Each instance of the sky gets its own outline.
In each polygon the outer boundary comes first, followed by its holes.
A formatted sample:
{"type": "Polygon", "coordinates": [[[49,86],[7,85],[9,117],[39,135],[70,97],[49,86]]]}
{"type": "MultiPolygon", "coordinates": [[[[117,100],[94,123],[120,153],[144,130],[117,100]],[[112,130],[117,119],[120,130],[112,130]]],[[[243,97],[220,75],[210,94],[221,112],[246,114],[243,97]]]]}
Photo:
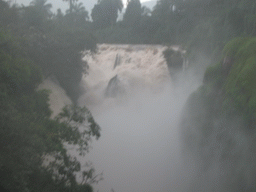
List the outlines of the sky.
{"type": "MultiPolygon", "coordinates": [[[[67,2],[63,2],[63,0],[48,0],[47,3],[51,3],[53,6],[52,11],[55,12],[59,8],[61,8],[64,13],[66,9],[67,11],[68,6],[68,3],[67,2]]],[[[98,0],[79,0],[80,3],[81,1],[89,12],[93,7],[95,3],[96,4],[98,0]]],[[[33,0],[11,0],[12,2],[16,2],[16,3],[21,5],[22,4],[26,6],[30,4],[29,3],[33,0]]],[[[141,3],[146,2],[151,0],[141,0],[141,3]]],[[[125,6],[126,3],[126,0],[123,0],[125,6]]]]}

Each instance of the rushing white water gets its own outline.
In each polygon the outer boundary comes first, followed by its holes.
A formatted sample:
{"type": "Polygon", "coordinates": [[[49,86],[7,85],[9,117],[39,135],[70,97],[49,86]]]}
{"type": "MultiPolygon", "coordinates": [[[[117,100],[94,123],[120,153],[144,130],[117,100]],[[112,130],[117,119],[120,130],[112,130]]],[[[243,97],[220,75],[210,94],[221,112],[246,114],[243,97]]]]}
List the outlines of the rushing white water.
{"type": "Polygon", "coordinates": [[[86,94],[80,98],[80,103],[85,103],[89,108],[100,106],[99,112],[104,106],[109,105],[113,102],[113,99],[107,99],[103,96],[110,79],[117,75],[122,84],[127,96],[133,94],[136,89],[154,89],[154,92],[163,87],[163,83],[166,83],[170,78],[168,72],[167,66],[161,52],[166,48],[161,46],[155,46],[139,45],[135,46],[129,45],[106,45],[104,44],[99,46],[97,54],[91,55],[87,55],[85,58],[89,64],[88,74],[85,78],[82,85],[86,90],[86,94]],[[114,68],[117,55],[119,58],[119,64],[114,68]]]}
{"type": "Polygon", "coordinates": [[[108,45],[104,44],[99,46],[98,54],[90,55],[85,57],[89,64],[88,75],[85,76],[81,84],[86,90],[85,94],[80,97],[79,101],[80,105],[86,105],[91,111],[97,122],[102,128],[101,137],[97,142],[93,142],[93,148],[83,161],[92,161],[98,173],[104,171],[104,180],[95,186],[95,191],[106,192],[113,190],[117,192],[155,192],[182,191],[182,183],[186,182],[186,176],[182,172],[182,160],[180,157],[180,151],[179,132],[177,126],[181,110],[188,96],[197,86],[189,81],[184,82],[176,86],[171,80],[162,52],[166,47],[160,46],[138,45],[108,45]],[[104,96],[109,80],[117,74],[125,93],[113,98],[104,96]]]}

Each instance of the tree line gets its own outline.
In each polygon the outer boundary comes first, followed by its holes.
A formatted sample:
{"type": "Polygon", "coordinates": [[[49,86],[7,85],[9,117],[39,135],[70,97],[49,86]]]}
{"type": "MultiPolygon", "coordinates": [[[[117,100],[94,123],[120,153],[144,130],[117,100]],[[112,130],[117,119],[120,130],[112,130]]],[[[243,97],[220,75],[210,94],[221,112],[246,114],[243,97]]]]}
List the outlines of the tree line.
{"type": "Polygon", "coordinates": [[[95,174],[95,170],[91,165],[84,162],[79,162],[76,157],[69,154],[65,146],[73,146],[81,156],[88,152],[92,138],[98,139],[100,135],[100,127],[94,120],[89,110],[85,107],[79,107],[75,104],[79,94],[78,86],[82,76],[86,72],[87,66],[82,59],[84,50],[95,51],[97,42],[87,24],[88,14],[83,6],[77,2],[72,1],[72,7],[64,14],[59,10],[56,15],[51,12],[51,5],[45,0],[34,0],[27,6],[9,5],[5,0],[0,0],[0,186],[5,190],[11,192],[89,192],[93,191],[91,184],[102,179],[100,175],[95,174]],[[36,90],[39,84],[47,77],[56,78],[60,84],[66,91],[75,105],[66,106],[57,117],[51,118],[51,111],[49,107],[49,90],[36,90]],[[78,183],[77,177],[81,177],[78,183]]]}
{"type": "Polygon", "coordinates": [[[128,0],[126,9],[123,16],[123,20],[112,22],[104,22],[105,14],[110,13],[109,8],[104,4],[111,4],[112,0],[100,0],[96,6],[92,9],[92,17],[94,30],[99,42],[106,43],[133,43],[156,44],[163,44],[167,45],[174,44],[181,44],[187,46],[187,48],[196,49],[212,57],[216,57],[220,52],[226,43],[233,38],[239,36],[254,36],[256,33],[256,3],[252,0],[193,0],[189,1],[179,0],[158,0],[152,11],[141,5],[140,0],[128,0]],[[101,7],[101,11],[98,12],[99,7],[101,7]]]}

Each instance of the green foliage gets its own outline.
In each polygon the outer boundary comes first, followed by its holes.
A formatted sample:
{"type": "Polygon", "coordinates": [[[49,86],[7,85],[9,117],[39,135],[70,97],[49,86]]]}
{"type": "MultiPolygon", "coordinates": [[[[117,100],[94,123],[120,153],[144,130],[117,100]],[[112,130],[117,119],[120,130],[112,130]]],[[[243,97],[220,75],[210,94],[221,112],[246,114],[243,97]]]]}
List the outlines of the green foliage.
{"type": "Polygon", "coordinates": [[[6,2],[1,0],[0,3],[0,26],[7,26],[11,23],[16,23],[18,19],[18,12],[16,8],[15,7],[9,8],[8,3],[6,2]]]}
{"type": "Polygon", "coordinates": [[[50,10],[52,8],[52,4],[46,4],[47,0],[34,0],[32,1],[31,1],[30,5],[34,7],[39,13],[42,12],[42,14],[43,14],[45,18],[47,18],[51,17],[52,14],[50,10]]]}
{"type": "Polygon", "coordinates": [[[254,124],[256,119],[256,107],[255,103],[256,95],[256,86],[255,84],[256,80],[255,76],[256,70],[256,38],[238,38],[228,43],[224,50],[224,53],[229,54],[233,56],[235,61],[226,81],[225,86],[225,90],[227,97],[225,101],[227,105],[234,105],[237,110],[241,112],[245,117],[247,121],[254,124]]]}
{"type": "Polygon", "coordinates": [[[11,192],[18,191],[23,192],[27,191],[40,192],[71,192],[92,192],[92,188],[89,183],[97,182],[98,178],[92,167],[82,172],[82,168],[77,159],[69,155],[65,147],[67,145],[73,145],[83,156],[88,150],[92,137],[99,138],[100,134],[100,128],[94,120],[91,114],[85,107],[81,108],[76,106],[68,106],[64,108],[62,113],[55,119],[50,119],[51,113],[48,102],[49,91],[44,90],[36,91],[37,86],[42,82],[43,76],[54,75],[63,86],[66,82],[70,82],[65,89],[70,90],[70,87],[78,87],[78,83],[84,70],[84,64],[81,59],[82,55],[80,52],[87,48],[93,50],[96,46],[95,41],[86,29],[85,22],[83,26],[72,25],[73,29],[68,29],[68,16],[59,17],[54,20],[50,20],[50,16],[43,15],[44,11],[36,13],[40,7],[45,10],[49,10],[49,4],[45,4],[46,0],[41,0],[33,1],[30,7],[16,8],[17,7],[9,8],[7,4],[0,0],[0,4],[4,6],[3,13],[9,14],[20,13],[15,20],[10,19],[7,23],[4,16],[0,11],[0,20],[1,24],[0,33],[0,185],[11,192]],[[81,183],[76,182],[76,175],[80,173],[84,177],[85,181],[81,183]],[[57,20],[63,19],[59,25],[56,24],[57,20]]]}
{"type": "Polygon", "coordinates": [[[120,26],[118,23],[116,26],[103,29],[95,31],[95,36],[96,36],[99,43],[110,43],[130,44],[143,43],[142,39],[135,35],[133,31],[131,31],[131,29],[124,27],[120,27],[120,26]]]}
{"type": "Polygon", "coordinates": [[[256,35],[256,22],[255,18],[256,12],[256,6],[255,1],[247,0],[205,0],[195,0],[191,1],[175,0],[159,0],[154,8],[152,12],[142,13],[145,8],[141,8],[140,2],[136,0],[128,1],[128,4],[126,12],[122,21],[114,28],[110,21],[108,21],[103,9],[99,4],[112,0],[103,0],[94,7],[92,12],[93,24],[97,31],[97,36],[102,43],[124,43],[129,42],[133,43],[137,39],[138,43],[169,44],[184,44],[188,49],[200,51],[208,56],[215,62],[217,62],[219,56],[221,56],[221,51],[227,42],[236,37],[244,35],[256,35]],[[111,27],[112,31],[108,33],[109,29],[104,29],[111,27]],[[131,33],[132,35],[127,35],[127,33],[131,33]]]}
{"type": "MultiPolygon", "coordinates": [[[[1,96],[0,103],[1,108],[0,113],[0,149],[1,147],[0,170],[1,184],[7,189],[11,191],[24,191],[32,189],[31,186],[35,187],[33,181],[36,180],[40,187],[45,180],[51,181],[44,185],[43,189],[38,189],[38,191],[48,191],[46,190],[53,187],[56,192],[66,188],[70,182],[75,188],[71,191],[75,191],[76,185],[79,190],[86,187],[77,185],[75,178],[75,173],[79,172],[81,168],[80,163],[75,159],[67,155],[67,152],[64,146],[64,142],[78,147],[79,153],[84,155],[88,150],[91,137],[98,138],[100,129],[87,109],[73,106],[64,108],[63,111],[55,121],[50,119],[51,112],[48,103],[48,91],[35,91],[35,87],[38,82],[23,76],[15,79],[16,86],[9,86],[9,82],[2,78],[0,80],[0,92],[1,96]],[[47,167],[43,166],[45,156],[50,155],[54,160],[47,167]],[[13,91],[13,89],[24,84],[29,84],[30,90],[22,88],[18,91],[13,91]]],[[[9,70],[11,79],[12,75],[18,72],[25,72],[21,69],[29,70],[28,66],[21,66],[17,68],[11,66],[16,64],[10,60],[4,60],[5,65],[1,67],[0,72],[2,74],[9,70]]],[[[40,76],[39,72],[30,70],[33,75],[40,76]]],[[[87,186],[88,191],[91,188],[87,186]]]]}
{"type": "Polygon", "coordinates": [[[99,4],[96,4],[92,10],[91,16],[93,21],[94,28],[99,29],[99,28],[102,29],[111,26],[113,26],[116,22],[118,15],[118,11],[122,12],[121,11],[123,7],[123,5],[122,0],[99,0],[98,3],[99,4]]]}
{"type": "Polygon", "coordinates": [[[60,84],[66,91],[73,101],[75,102],[79,95],[79,91],[78,86],[81,80],[83,72],[85,72],[86,64],[82,59],[83,55],[82,51],[86,49],[95,49],[96,45],[94,37],[90,34],[86,33],[84,29],[74,30],[68,29],[61,26],[56,28],[56,30],[52,30],[51,33],[46,34],[35,31],[30,31],[32,34],[27,37],[28,40],[24,47],[25,47],[30,58],[42,68],[43,73],[46,77],[51,76],[56,77],[60,84]]]}
{"type": "Polygon", "coordinates": [[[204,83],[208,85],[206,86],[211,90],[216,90],[222,87],[223,82],[224,80],[224,76],[222,74],[222,67],[221,62],[218,63],[212,66],[210,66],[206,69],[203,80],[204,83]]]}
{"type": "Polygon", "coordinates": [[[66,142],[68,142],[68,144],[77,145],[79,146],[79,151],[81,155],[86,153],[85,152],[89,150],[89,141],[90,143],[92,137],[96,137],[97,140],[100,136],[100,129],[99,125],[95,122],[89,110],[85,107],[81,108],[73,105],[74,106],[68,106],[64,107],[62,112],[58,115],[56,119],[62,125],[62,129],[60,130],[61,138],[66,142]]]}
{"type": "Polygon", "coordinates": [[[83,4],[74,4],[73,11],[63,15],[59,10],[58,15],[51,17],[52,15],[50,11],[51,4],[47,4],[45,0],[35,0],[28,7],[16,8],[20,13],[20,17],[18,17],[19,23],[14,25],[9,25],[11,32],[22,40],[19,46],[22,46],[27,57],[42,69],[42,72],[45,77],[53,76],[58,80],[60,84],[75,103],[79,95],[79,90],[78,86],[81,80],[82,75],[87,67],[86,63],[82,60],[83,56],[83,51],[86,49],[93,51],[96,49],[96,40],[88,26],[88,13],[82,5],[83,4]]]}
{"type": "Polygon", "coordinates": [[[168,20],[172,14],[173,14],[171,9],[174,4],[174,1],[170,0],[161,0],[160,2],[159,0],[153,10],[152,15],[153,16],[157,17],[158,18],[160,22],[166,24],[164,23],[168,22],[168,20]]]}
{"type": "MultiPolygon", "coordinates": [[[[1,108],[0,113],[1,122],[0,129],[1,142],[0,146],[1,150],[0,169],[1,180],[6,188],[12,191],[25,191],[28,175],[34,168],[40,165],[41,160],[39,156],[45,150],[45,146],[42,143],[44,139],[38,136],[43,133],[45,118],[50,116],[50,112],[45,92],[35,92],[34,89],[41,81],[42,76],[39,69],[30,61],[7,52],[5,49],[1,48],[0,53],[0,72],[1,76],[0,81],[0,91],[1,97],[0,104],[1,108]]],[[[5,41],[6,45],[9,49],[16,49],[16,53],[20,51],[12,43],[2,37],[5,37],[9,35],[1,31],[0,40],[1,42],[5,41]]]]}
{"type": "Polygon", "coordinates": [[[256,86],[255,84],[256,80],[255,76],[256,70],[256,38],[244,38],[236,38],[232,40],[224,47],[223,52],[225,56],[223,60],[215,65],[208,68],[205,73],[204,80],[205,85],[203,86],[210,92],[216,92],[223,93],[217,97],[223,97],[221,102],[223,111],[226,115],[231,116],[238,115],[243,116],[244,121],[247,123],[247,126],[251,127],[255,126],[256,118],[256,104],[255,106],[256,98],[256,86]],[[227,67],[224,65],[230,65],[231,68],[227,67]]]}
{"type": "Polygon", "coordinates": [[[5,86],[9,87],[8,91],[9,93],[9,91],[13,93],[20,92],[28,92],[28,93],[34,90],[36,86],[40,83],[42,79],[42,75],[40,70],[36,65],[35,67],[34,63],[27,59],[23,57],[22,58],[22,54],[19,50],[18,52],[19,46],[19,44],[15,44],[15,42],[11,40],[11,36],[7,33],[1,30],[0,31],[0,63],[1,61],[0,70],[1,70],[0,74],[1,74],[0,78],[2,82],[5,82],[5,86]],[[29,82],[33,82],[33,84],[31,83],[29,82]]]}
{"type": "Polygon", "coordinates": [[[129,27],[136,27],[134,26],[139,24],[137,23],[139,23],[142,16],[142,11],[141,4],[139,0],[133,0],[129,1],[129,2],[127,6],[126,11],[124,15],[123,21],[126,26],[129,27]]]}
{"type": "Polygon", "coordinates": [[[32,2],[31,0],[30,6],[21,8],[23,9],[22,18],[23,16],[23,25],[25,25],[27,27],[31,27],[31,26],[39,28],[40,30],[44,30],[43,28],[45,24],[46,24],[48,20],[52,15],[51,10],[50,10],[52,6],[51,4],[46,4],[47,0],[33,0],[32,2]]]}
{"type": "Polygon", "coordinates": [[[227,54],[229,56],[234,57],[236,54],[236,52],[241,45],[242,45],[245,38],[241,37],[237,37],[239,38],[236,38],[232,40],[226,44],[223,50],[223,53],[227,54]]]}
{"type": "MultiPolygon", "coordinates": [[[[255,151],[256,105],[256,76],[256,37],[239,37],[232,40],[225,45],[221,61],[205,70],[204,83],[197,91],[190,95],[184,109],[181,122],[182,138],[186,147],[186,153],[196,154],[196,161],[200,163],[198,171],[202,174],[202,169],[206,170],[215,164],[209,163],[209,157],[216,160],[220,165],[222,173],[227,173],[227,175],[232,175],[232,181],[225,181],[223,190],[230,189],[230,186],[235,187],[230,191],[234,191],[240,187],[239,191],[255,191],[255,186],[254,184],[255,178],[253,174],[255,171],[255,160],[251,156],[255,151]],[[232,162],[232,170],[228,167],[225,171],[226,164],[232,162]]],[[[218,189],[222,191],[222,185],[218,189]]]]}

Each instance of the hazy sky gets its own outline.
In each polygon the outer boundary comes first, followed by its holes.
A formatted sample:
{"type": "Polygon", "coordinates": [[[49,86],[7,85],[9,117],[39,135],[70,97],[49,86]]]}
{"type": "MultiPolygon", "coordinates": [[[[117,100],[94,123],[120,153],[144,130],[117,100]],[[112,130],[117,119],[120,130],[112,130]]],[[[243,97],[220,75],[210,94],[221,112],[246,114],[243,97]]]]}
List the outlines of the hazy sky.
{"type": "MultiPolygon", "coordinates": [[[[64,11],[68,8],[68,4],[67,2],[63,2],[63,0],[48,0],[47,2],[52,4],[53,6],[53,10],[51,11],[55,12],[58,8],[60,8],[64,11]]],[[[81,1],[89,12],[93,7],[94,4],[97,3],[98,0],[79,0],[80,3],[81,1]]],[[[19,4],[29,5],[29,3],[33,0],[12,0],[12,2],[15,2],[19,4]]],[[[146,2],[150,0],[148,0],[141,0],[141,2],[146,2]]],[[[124,4],[126,4],[126,0],[123,0],[124,4]]]]}

